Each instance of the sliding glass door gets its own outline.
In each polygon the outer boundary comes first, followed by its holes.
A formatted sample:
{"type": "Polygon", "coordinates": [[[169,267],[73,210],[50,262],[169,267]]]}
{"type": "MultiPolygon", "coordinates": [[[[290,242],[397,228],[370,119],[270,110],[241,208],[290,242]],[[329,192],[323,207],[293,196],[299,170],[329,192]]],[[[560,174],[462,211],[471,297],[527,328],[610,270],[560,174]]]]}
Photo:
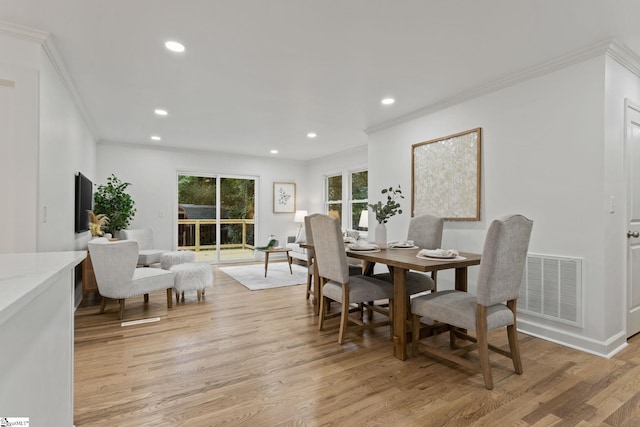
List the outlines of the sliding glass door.
{"type": "Polygon", "coordinates": [[[235,177],[231,176],[178,173],[178,248],[184,250],[194,250],[199,261],[223,262],[254,259],[254,246],[255,224],[254,220],[255,206],[256,178],[250,177],[235,177]]]}

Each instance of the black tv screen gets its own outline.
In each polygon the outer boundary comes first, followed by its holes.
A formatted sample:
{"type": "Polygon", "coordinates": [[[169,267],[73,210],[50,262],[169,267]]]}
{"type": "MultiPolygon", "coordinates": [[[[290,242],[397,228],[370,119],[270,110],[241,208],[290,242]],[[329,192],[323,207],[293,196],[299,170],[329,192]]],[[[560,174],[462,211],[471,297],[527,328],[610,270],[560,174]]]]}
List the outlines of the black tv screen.
{"type": "Polygon", "coordinates": [[[88,211],[92,210],[93,192],[93,185],[91,181],[81,173],[78,173],[75,178],[75,232],[78,233],[89,230],[89,215],[88,211]]]}

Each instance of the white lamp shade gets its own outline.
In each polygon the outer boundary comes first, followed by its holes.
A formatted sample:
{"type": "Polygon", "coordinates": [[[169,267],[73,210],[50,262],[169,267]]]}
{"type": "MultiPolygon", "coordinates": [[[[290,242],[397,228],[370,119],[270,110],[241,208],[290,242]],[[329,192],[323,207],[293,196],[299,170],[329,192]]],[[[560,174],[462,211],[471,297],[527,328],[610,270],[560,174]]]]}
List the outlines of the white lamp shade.
{"type": "Polygon", "coordinates": [[[368,228],[368,210],[362,210],[361,213],[359,221],[359,227],[366,228],[368,228]]]}
{"type": "Polygon", "coordinates": [[[294,222],[299,223],[303,223],[306,216],[308,216],[308,214],[307,210],[296,210],[294,217],[294,222]]]}

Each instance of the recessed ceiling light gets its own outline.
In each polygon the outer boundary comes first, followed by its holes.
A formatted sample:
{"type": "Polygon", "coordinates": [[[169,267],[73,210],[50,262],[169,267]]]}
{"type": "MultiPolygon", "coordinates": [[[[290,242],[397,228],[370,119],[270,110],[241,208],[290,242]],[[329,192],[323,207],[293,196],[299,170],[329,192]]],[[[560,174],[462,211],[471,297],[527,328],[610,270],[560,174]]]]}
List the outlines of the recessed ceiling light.
{"type": "Polygon", "coordinates": [[[156,141],[161,141],[161,137],[156,135],[152,135],[150,138],[151,140],[156,141]]]}
{"type": "Polygon", "coordinates": [[[270,153],[273,154],[277,154],[278,152],[278,150],[277,149],[274,149],[270,150],[270,153]]]}
{"type": "Polygon", "coordinates": [[[307,137],[310,138],[315,138],[318,136],[316,135],[318,134],[311,132],[307,134],[307,137]]]}
{"type": "Polygon", "coordinates": [[[166,110],[160,109],[155,109],[154,112],[155,114],[160,116],[164,116],[168,115],[168,112],[166,110]]]}
{"type": "Polygon", "coordinates": [[[178,42],[174,41],[168,41],[165,43],[165,47],[169,50],[173,52],[178,52],[178,53],[186,51],[185,50],[185,46],[182,44],[178,42]]]}
{"type": "Polygon", "coordinates": [[[390,105],[395,103],[395,99],[391,98],[385,98],[381,100],[381,103],[384,105],[390,105]]]}

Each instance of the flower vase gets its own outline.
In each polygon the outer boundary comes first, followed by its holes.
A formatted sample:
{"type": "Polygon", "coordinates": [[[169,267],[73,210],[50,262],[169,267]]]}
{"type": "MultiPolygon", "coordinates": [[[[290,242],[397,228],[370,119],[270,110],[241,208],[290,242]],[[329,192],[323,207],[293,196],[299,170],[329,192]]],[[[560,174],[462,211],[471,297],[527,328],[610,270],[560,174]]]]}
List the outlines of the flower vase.
{"type": "Polygon", "coordinates": [[[387,246],[387,232],[386,225],[383,223],[378,223],[375,229],[375,242],[380,249],[385,249],[387,246]]]}

